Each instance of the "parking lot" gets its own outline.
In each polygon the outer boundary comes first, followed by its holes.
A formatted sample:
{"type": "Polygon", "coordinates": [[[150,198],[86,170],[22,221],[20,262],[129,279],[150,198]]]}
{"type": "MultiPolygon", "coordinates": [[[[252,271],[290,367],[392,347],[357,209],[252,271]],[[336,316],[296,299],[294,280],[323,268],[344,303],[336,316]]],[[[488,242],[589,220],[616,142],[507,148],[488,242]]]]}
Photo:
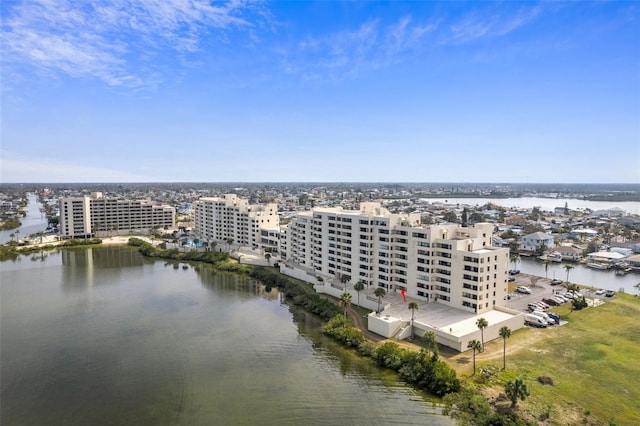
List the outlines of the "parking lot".
{"type": "MultiPolygon", "coordinates": [[[[511,291],[506,302],[506,307],[524,312],[528,312],[528,303],[540,302],[543,298],[552,296],[558,292],[562,294],[566,292],[565,286],[559,285],[553,286],[549,283],[553,280],[542,277],[534,277],[535,284],[532,284],[532,275],[521,273],[510,276],[516,279],[508,284],[511,291]],[[526,286],[531,290],[531,294],[524,294],[514,291],[518,286],[526,286]]],[[[605,297],[596,295],[590,290],[582,290],[581,292],[585,297],[594,299],[595,303],[601,302],[605,297]]]]}

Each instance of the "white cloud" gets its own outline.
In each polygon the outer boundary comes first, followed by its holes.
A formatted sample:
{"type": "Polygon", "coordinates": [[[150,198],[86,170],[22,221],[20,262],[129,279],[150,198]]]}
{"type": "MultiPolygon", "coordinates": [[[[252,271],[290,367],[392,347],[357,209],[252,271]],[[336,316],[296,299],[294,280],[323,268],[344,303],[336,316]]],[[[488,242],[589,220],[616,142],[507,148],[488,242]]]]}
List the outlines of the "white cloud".
{"type": "Polygon", "coordinates": [[[404,16],[387,26],[383,26],[380,19],[372,19],[365,22],[353,29],[348,29],[316,37],[310,36],[305,38],[292,49],[279,49],[277,53],[283,56],[282,63],[286,72],[321,78],[326,75],[335,78],[339,78],[344,75],[355,75],[364,70],[374,69],[386,66],[396,62],[401,54],[419,48],[424,42],[427,35],[437,29],[438,23],[421,24],[414,22],[411,16],[404,16]]]}
{"type": "Polygon", "coordinates": [[[451,44],[463,44],[487,37],[497,37],[506,35],[525,25],[537,17],[541,10],[540,6],[535,6],[530,8],[521,8],[515,15],[506,13],[490,13],[486,11],[482,13],[474,12],[469,13],[460,20],[450,26],[450,32],[447,37],[446,43],[451,44]]]}
{"type": "Polygon", "coordinates": [[[68,0],[28,0],[6,7],[2,28],[3,50],[3,64],[25,64],[46,70],[61,71],[72,76],[91,76],[102,80],[110,86],[139,86],[144,84],[143,78],[131,63],[134,55],[142,56],[145,51],[168,47],[177,52],[191,52],[197,50],[203,33],[215,29],[223,38],[225,31],[250,28],[252,24],[245,17],[251,10],[259,10],[259,4],[254,2],[232,1],[211,4],[209,0],[87,0],[80,2],[68,0]]]}

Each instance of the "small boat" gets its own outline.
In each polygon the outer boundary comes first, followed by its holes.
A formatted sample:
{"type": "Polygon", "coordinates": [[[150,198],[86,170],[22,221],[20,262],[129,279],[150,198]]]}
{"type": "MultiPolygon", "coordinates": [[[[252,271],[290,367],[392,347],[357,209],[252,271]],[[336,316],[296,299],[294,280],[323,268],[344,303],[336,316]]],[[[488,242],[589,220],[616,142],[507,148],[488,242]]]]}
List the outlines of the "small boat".
{"type": "Polygon", "coordinates": [[[600,262],[588,262],[587,261],[586,266],[594,269],[606,270],[610,268],[610,266],[611,265],[600,262]]]}
{"type": "Polygon", "coordinates": [[[561,253],[557,252],[553,252],[548,256],[550,261],[558,263],[562,262],[563,259],[561,253]]]}

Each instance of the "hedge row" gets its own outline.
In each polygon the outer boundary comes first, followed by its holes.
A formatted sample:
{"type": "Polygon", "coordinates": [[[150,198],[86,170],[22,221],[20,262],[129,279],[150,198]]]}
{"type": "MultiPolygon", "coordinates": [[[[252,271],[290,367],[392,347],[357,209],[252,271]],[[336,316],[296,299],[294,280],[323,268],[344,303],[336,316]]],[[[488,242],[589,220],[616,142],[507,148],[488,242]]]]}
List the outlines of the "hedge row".
{"type": "Polygon", "coordinates": [[[397,371],[402,379],[437,396],[442,396],[460,390],[461,383],[453,369],[439,359],[436,354],[430,354],[422,348],[419,352],[400,348],[396,343],[388,342],[377,348],[369,341],[365,339],[362,331],[351,325],[350,321],[343,315],[338,315],[327,323],[323,329],[324,333],[350,347],[355,347],[361,355],[371,357],[380,366],[397,371]]]}

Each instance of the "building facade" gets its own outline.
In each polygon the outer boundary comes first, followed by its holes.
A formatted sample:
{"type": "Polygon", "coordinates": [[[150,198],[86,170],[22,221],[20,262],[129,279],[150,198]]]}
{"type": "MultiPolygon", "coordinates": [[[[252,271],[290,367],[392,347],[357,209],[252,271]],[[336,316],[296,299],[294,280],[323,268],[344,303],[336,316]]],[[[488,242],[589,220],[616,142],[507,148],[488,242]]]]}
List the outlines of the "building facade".
{"type": "Polygon", "coordinates": [[[317,208],[294,217],[282,233],[284,239],[280,251],[286,261],[313,270],[320,276],[335,277],[345,282],[355,283],[361,281],[368,286],[382,287],[389,291],[399,292],[403,289],[407,296],[428,302],[442,303],[452,307],[476,313],[486,312],[498,305],[503,306],[507,292],[509,249],[492,247],[493,224],[481,223],[468,227],[452,224],[421,226],[419,214],[391,214],[378,203],[361,203],[359,210],[354,211],[337,208],[317,208]]]}
{"type": "Polygon", "coordinates": [[[207,197],[201,198],[193,204],[193,230],[202,240],[210,242],[224,242],[231,241],[240,246],[246,246],[254,249],[270,247],[274,247],[273,239],[274,231],[267,231],[264,236],[262,230],[278,227],[279,223],[278,209],[277,204],[255,205],[250,205],[247,200],[241,199],[234,194],[227,194],[223,197],[207,197]]]}
{"type": "Polygon", "coordinates": [[[128,200],[103,197],[102,193],[96,192],[89,196],[60,198],[59,202],[60,212],[59,230],[62,237],[75,238],[96,237],[113,234],[137,232],[142,232],[157,228],[170,229],[175,228],[175,209],[170,206],[156,205],[146,200],[128,200]]]}

